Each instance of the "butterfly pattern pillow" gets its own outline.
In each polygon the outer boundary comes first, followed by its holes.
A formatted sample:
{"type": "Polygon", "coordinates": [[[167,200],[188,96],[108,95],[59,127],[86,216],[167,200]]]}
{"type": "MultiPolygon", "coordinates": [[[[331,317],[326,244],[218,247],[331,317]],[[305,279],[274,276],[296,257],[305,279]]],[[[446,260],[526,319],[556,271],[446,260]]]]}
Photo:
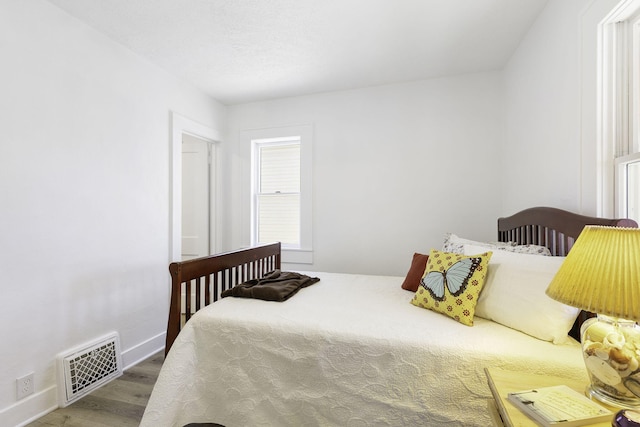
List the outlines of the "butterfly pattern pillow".
{"type": "Polygon", "coordinates": [[[467,326],[473,326],[473,318],[478,298],[486,279],[487,268],[492,252],[488,251],[479,255],[467,256],[455,253],[444,252],[432,249],[429,256],[426,267],[418,288],[411,302],[414,305],[444,314],[467,326]]]}

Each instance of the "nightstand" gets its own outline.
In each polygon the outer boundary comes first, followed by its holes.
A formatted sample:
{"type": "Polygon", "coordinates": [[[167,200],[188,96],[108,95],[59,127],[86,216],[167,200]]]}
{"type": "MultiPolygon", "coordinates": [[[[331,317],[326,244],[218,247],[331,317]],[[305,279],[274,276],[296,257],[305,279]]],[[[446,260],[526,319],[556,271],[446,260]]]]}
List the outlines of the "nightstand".
{"type": "MultiPolygon", "coordinates": [[[[488,402],[489,410],[493,417],[496,427],[535,427],[539,425],[507,400],[507,393],[529,389],[564,384],[583,394],[586,386],[584,382],[550,376],[546,376],[503,370],[492,368],[485,368],[485,371],[490,389],[494,400],[488,402]]],[[[611,427],[611,421],[589,425],[596,427],[611,427]]],[[[614,414],[618,409],[608,407],[614,414]]]]}

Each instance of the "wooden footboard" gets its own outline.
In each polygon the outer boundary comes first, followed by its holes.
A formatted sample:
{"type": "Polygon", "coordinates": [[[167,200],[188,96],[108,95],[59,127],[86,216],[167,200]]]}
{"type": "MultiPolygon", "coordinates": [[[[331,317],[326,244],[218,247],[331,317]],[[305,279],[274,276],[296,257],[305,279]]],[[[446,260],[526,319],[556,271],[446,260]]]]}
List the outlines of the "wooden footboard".
{"type": "MultiPolygon", "coordinates": [[[[586,216],[551,207],[536,207],[521,211],[511,216],[498,219],[498,240],[504,242],[514,242],[518,244],[533,244],[547,247],[553,256],[566,256],[581,232],[586,225],[598,225],[638,228],[638,224],[634,220],[626,219],[611,219],[586,216]]],[[[584,311],[581,312],[569,334],[576,339],[580,341],[580,327],[583,322],[594,314],[584,311]]]]}
{"type": "Polygon", "coordinates": [[[281,243],[275,243],[179,262],[170,263],[169,269],[172,279],[171,297],[165,349],[166,355],[183,326],[195,312],[209,304],[218,300],[222,292],[246,281],[263,277],[266,273],[281,268],[281,243]]]}

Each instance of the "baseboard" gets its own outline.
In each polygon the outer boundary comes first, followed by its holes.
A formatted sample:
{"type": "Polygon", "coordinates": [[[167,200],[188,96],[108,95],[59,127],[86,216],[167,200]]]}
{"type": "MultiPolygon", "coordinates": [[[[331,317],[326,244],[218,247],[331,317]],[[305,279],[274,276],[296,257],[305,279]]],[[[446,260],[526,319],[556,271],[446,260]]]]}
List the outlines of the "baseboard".
{"type": "Polygon", "coordinates": [[[58,408],[57,391],[57,386],[54,385],[45,389],[19,401],[12,405],[0,411],[0,425],[9,427],[10,426],[20,427],[28,424],[34,421],[52,411],[58,408]]]}
{"type": "MultiPolygon", "coordinates": [[[[22,427],[53,411],[58,408],[57,387],[57,383],[47,388],[19,401],[8,407],[0,410],[0,426],[5,427],[22,427]]],[[[125,370],[133,366],[152,355],[164,349],[165,343],[166,333],[163,332],[137,345],[122,352],[122,357],[123,369],[125,370]]]]}
{"type": "Polygon", "coordinates": [[[125,370],[133,366],[146,359],[152,355],[164,349],[166,337],[166,333],[163,332],[133,347],[126,350],[123,350],[122,355],[123,369],[125,370]]]}

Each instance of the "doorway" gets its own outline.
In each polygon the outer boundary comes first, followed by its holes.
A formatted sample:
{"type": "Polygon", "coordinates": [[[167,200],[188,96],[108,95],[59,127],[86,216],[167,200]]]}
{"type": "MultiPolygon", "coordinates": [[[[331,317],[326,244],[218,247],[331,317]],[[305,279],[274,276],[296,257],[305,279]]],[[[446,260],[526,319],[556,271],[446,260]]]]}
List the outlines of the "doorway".
{"type": "MultiPolygon", "coordinates": [[[[183,211],[197,211],[205,209],[209,212],[205,215],[208,225],[208,232],[197,231],[204,238],[199,241],[205,241],[208,246],[205,255],[217,252],[219,237],[216,232],[217,226],[217,213],[218,205],[216,201],[217,177],[218,171],[216,155],[216,146],[221,139],[218,131],[175,113],[172,113],[171,146],[170,205],[170,233],[169,261],[171,262],[183,260],[183,211]],[[206,186],[209,195],[203,196],[201,191],[196,194],[185,194],[188,199],[208,200],[205,207],[183,207],[183,181],[202,179],[202,172],[198,172],[199,178],[191,176],[193,159],[189,160],[183,168],[183,139],[202,144],[212,151],[207,163],[208,178],[204,184],[197,184],[196,187],[201,188],[206,186]],[[183,169],[187,172],[183,178],[183,169]]],[[[187,221],[189,225],[185,224],[186,230],[185,236],[192,236],[191,224],[187,221]]],[[[187,193],[195,186],[189,183],[187,193]]],[[[186,247],[188,255],[192,253],[191,247],[186,247]]],[[[186,157],[192,157],[188,153],[186,157]]],[[[197,249],[200,254],[201,249],[197,249]]]]}
{"type": "Polygon", "coordinates": [[[215,145],[210,141],[188,134],[182,134],[182,199],[181,242],[181,261],[210,255],[214,246],[211,242],[215,240],[215,236],[212,218],[216,207],[211,205],[215,199],[215,175],[211,165],[215,163],[215,145]]]}

